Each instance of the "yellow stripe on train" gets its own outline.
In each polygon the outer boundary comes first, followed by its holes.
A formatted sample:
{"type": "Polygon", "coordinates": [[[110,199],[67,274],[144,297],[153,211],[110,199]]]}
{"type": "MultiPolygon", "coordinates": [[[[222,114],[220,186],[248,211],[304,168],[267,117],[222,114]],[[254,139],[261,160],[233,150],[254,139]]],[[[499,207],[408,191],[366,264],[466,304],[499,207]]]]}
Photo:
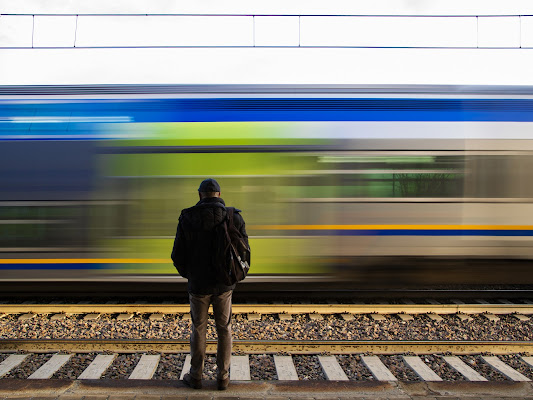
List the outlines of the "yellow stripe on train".
{"type": "Polygon", "coordinates": [[[249,228],[251,229],[262,230],[533,230],[533,225],[254,225],[249,228]]]}

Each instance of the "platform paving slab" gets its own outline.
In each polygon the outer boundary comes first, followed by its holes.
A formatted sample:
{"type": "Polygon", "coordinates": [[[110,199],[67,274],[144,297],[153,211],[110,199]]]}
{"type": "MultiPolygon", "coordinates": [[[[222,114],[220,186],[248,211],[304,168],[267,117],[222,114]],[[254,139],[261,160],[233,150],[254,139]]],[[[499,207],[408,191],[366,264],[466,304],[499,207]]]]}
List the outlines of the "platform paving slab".
{"type": "Polygon", "coordinates": [[[185,374],[189,373],[191,366],[191,358],[190,354],[187,354],[184,363],[183,368],[180,375],[180,380],[183,380],[185,374]]]}
{"type": "Polygon", "coordinates": [[[323,315],[316,313],[310,313],[309,316],[310,320],[315,321],[320,321],[324,320],[324,319],[323,315]]]}
{"type": "Polygon", "coordinates": [[[348,321],[353,321],[355,318],[353,314],[347,313],[343,313],[342,315],[341,313],[341,318],[342,316],[343,320],[348,321]]]}
{"type": "Polygon", "coordinates": [[[430,368],[417,356],[403,356],[404,360],[407,364],[422,380],[427,381],[442,381],[442,378],[440,377],[430,368]]]}
{"type": "Polygon", "coordinates": [[[130,380],[138,379],[141,380],[150,380],[153,376],[157,368],[160,359],[160,355],[149,355],[143,354],[141,358],[137,365],[129,377],[130,380]]]}
{"type": "Polygon", "coordinates": [[[52,377],[54,373],[60,369],[64,364],[68,362],[72,355],[70,354],[64,355],[66,354],[55,354],[43,365],[27,378],[30,379],[48,379],[52,377]]]}
{"type": "Polygon", "coordinates": [[[467,321],[471,321],[474,319],[468,314],[458,313],[454,315],[459,319],[464,322],[467,321]]]}
{"type": "Polygon", "coordinates": [[[211,399],[222,400],[237,399],[302,400],[307,398],[318,400],[335,399],[339,400],[358,399],[422,400],[427,399],[449,400],[455,398],[472,400],[479,399],[487,400],[504,399],[533,399],[533,384],[529,382],[397,382],[357,381],[336,382],[328,381],[312,381],[284,382],[264,381],[232,382],[227,391],[221,392],[216,390],[216,380],[205,381],[203,390],[194,390],[187,387],[181,382],[174,381],[133,381],[125,379],[120,380],[69,381],[65,380],[8,380],[7,385],[0,385],[0,398],[58,398],[62,400],[74,400],[74,397],[67,398],[66,396],[78,396],[76,400],[84,400],[91,396],[105,397],[109,400],[146,399],[160,396],[160,400],[199,399],[211,399]]]}
{"type": "Polygon", "coordinates": [[[511,316],[519,320],[520,321],[528,321],[531,319],[525,315],[521,314],[511,314],[511,316]]]}
{"type": "Polygon", "coordinates": [[[133,313],[125,313],[123,314],[119,314],[116,319],[119,321],[126,321],[132,319],[134,315],[133,313]]]}
{"type": "Polygon", "coordinates": [[[349,380],[345,373],[339,364],[335,356],[320,356],[319,354],[318,358],[324,372],[328,380],[339,381],[347,381],[349,380]]]}
{"type": "Polygon", "coordinates": [[[86,321],[90,321],[99,319],[101,315],[100,313],[92,313],[85,315],[83,319],[86,321]]]}
{"type": "Polygon", "coordinates": [[[397,379],[390,371],[382,362],[377,356],[362,356],[361,358],[366,367],[367,367],[375,378],[379,381],[397,381],[397,379]]]}
{"type": "Polygon", "coordinates": [[[485,362],[498,371],[510,379],[514,381],[522,381],[526,382],[531,380],[505,363],[495,356],[481,356],[484,362],[485,362]]]}
{"type": "Polygon", "coordinates": [[[24,321],[32,319],[37,315],[33,313],[27,313],[29,314],[24,314],[20,316],[19,316],[18,320],[20,321],[24,321]]]}
{"type": "Polygon", "coordinates": [[[262,315],[257,313],[248,313],[247,315],[247,319],[250,321],[260,321],[262,317],[262,315]]]}
{"type": "Polygon", "coordinates": [[[433,313],[428,313],[427,316],[434,321],[438,322],[443,321],[443,317],[441,315],[433,313]]]}
{"type": "Polygon", "coordinates": [[[523,356],[521,357],[523,361],[527,363],[529,366],[533,368],[533,357],[531,356],[523,356]]]}
{"type": "Polygon", "coordinates": [[[461,374],[468,380],[474,382],[485,382],[488,380],[482,376],[462,361],[459,357],[455,356],[444,356],[443,359],[454,369],[461,374]]]}
{"type": "Polygon", "coordinates": [[[291,356],[282,356],[274,355],[274,361],[277,373],[278,380],[283,381],[298,381],[299,379],[291,356]]]}
{"type": "Polygon", "coordinates": [[[5,359],[1,364],[0,362],[0,378],[7,374],[10,371],[14,368],[21,364],[28,356],[28,354],[24,354],[26,355],[11,355],[5,359]]]}
{"type": "Polygon", "coordinates": [[[486,318],[490,321],[492,322],[496,322],[500,320],[501,319],[497,316],[491,313],[483,313],[482,316],[486,318]]]}
{"type": "Polygon", "coordinates": [[[243,356],[231,356],[230,375],[230,380],[235,381],[246,381],[251,380],[250,371],[249,358],[247,354],[243,356]]]}
{"type": "Polygon", "coordinates": [[[116,354],[112,355],[97,355],[95,359],[91,363],[80,375],[77,379],[99,379],[111,364],[115,358],[116,354]]]}
{"type": "Polygon", "coordinates": [[[400,314],[396,314],[398,318],[405,322],[414,320],[414,317],[412,315],[408,314],[398,313],[400,314]]]}

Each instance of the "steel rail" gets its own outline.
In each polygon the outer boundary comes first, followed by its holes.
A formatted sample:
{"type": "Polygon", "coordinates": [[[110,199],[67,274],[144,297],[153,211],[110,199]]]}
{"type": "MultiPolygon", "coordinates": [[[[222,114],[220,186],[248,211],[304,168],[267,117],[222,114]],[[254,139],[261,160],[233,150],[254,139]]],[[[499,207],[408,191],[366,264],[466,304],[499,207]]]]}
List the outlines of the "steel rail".
{"type": "MultiPolygon", "coordinates": [[[[233,340],[233,351],[238,353],[253,354],[277,353],[300,354],[322,354],[326,353],[337,354],[371,353],[376,354],[400,354],[404,353],[421,354],[451,353],[456,354],[477,354],[481,353],[502,354],[512,354],[526,352],[533,352],[533,341],[380,341],[283,341],[267,341],[233,340]]],[[[141,339],[111,340],[97,340],[89,339],[79,340],[67,339],[63,340],[53,339],[1,339],[0,344],[0,352],[32,352],[36,353],[65,352],[81,353],[94,352],[130,353],[141,352],[188,353],[190,349],[189,340],[174,339],[156,340],[141,339]]],[[[207,353],[216,354],[217,341],[207,340],[207,353]]]]}
{"type": "MultiPolygon", "coordinates": [[[[473,314],[491,313],[496,314],[510,314],[517,313],[529,315],[533,313],[533,305],[527,304],[450,304],[428,305],[384,304],[233,304],[233,314],[341,314],[345,313],[358,314],[398,314],[402,313],[409,314],[454,314],[458,313],[473,314]]],[[[62,313],[73,314],[99,313],[103,314],[134,313],[142,314],[149,313],[176,314],[190,313],[190,304],[0,304],[0,314],[21,314],[25,313],[48,314],[62,313]]]]}

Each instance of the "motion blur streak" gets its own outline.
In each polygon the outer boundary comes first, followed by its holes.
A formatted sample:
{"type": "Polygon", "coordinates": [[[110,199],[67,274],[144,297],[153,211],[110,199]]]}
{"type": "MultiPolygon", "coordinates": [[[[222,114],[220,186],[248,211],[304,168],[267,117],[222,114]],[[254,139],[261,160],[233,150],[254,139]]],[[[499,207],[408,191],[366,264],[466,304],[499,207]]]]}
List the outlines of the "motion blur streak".
{"type": "Polygon", "coordinates": [[[197,187],[202,178],[211,177],[219,181],[226,204],[242,208],[253,250],[252,275],[307,277],[323,273],[340,282],[365,284],[533,283],[533,89],[526,87],[513,88],[469,87],[279,87],[229,86],[75,87],[27,87],[19,93],[0,87],[0,280],[129,279],[157,281],[177,276],[169,258],[180,209],[193,205],[198,200],[197,187]]]}

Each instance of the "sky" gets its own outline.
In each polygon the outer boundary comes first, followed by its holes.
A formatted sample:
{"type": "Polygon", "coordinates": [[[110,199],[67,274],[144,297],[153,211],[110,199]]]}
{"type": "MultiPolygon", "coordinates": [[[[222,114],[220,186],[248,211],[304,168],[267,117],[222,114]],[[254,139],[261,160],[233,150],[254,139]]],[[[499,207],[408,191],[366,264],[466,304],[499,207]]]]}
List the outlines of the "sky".
{"type": "Polygon", "coordinates": [[[445,84],[464,85],[533,85],[533,1],[504,1],[433,1],[429,0],[323,1],[308,0],[278,1],[197,1],[141,0],[115,1],[93,0],[0,0],[0,85],[132,83],[185,84],[445,84]]]}

